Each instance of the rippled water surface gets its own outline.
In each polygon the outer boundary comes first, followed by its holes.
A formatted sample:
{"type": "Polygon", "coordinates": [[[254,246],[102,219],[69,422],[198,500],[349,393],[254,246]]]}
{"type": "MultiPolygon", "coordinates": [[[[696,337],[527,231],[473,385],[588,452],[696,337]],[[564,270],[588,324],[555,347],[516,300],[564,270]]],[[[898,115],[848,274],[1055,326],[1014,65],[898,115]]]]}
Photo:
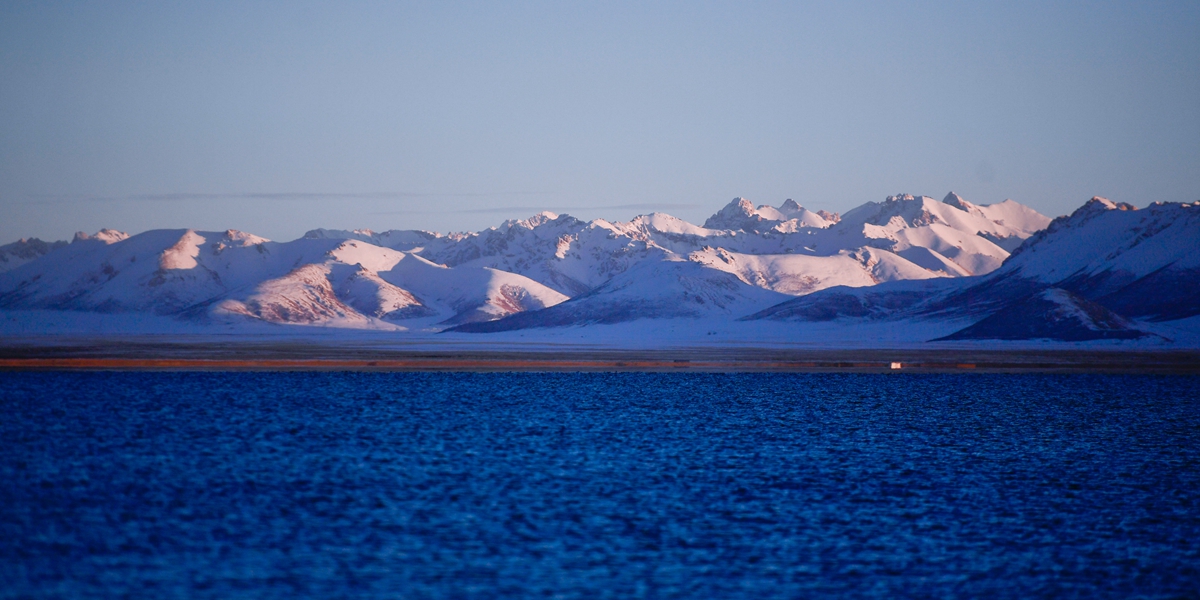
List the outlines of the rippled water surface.
{"type": "Polygon", "coordinates": [[[1200,377],[1001,375],[154,373],[0,373],[0,597],[48,596],[229,597],[816,597],[827,596],[1194,597],[1200,587],[1200,377]]]}

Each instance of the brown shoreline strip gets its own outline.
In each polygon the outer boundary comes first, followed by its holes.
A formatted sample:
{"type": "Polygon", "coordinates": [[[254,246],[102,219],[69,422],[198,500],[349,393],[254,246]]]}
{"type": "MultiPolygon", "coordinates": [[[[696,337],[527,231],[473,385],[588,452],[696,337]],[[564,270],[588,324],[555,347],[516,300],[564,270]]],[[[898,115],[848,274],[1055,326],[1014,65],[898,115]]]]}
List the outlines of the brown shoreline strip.
{"type": "Polygon", "coordinates": [[[605,359],[592,357],[575,359],[511,358],[496,357],[441,357],[367,360],[361,359],[288,359],[110,358],[78,357],[0,358],[0,370],[17,371],[42,370],[198,371],[557,371],[635,371],[766,372],[877,372],[886,373],[917,372],[1131,372],[1200,373],[1200,366],[1174,364],[1098,363],[1081,361],[968,363],[946,362],[903,362],[897,369],[892,362],[752,360],[605,359]]]}

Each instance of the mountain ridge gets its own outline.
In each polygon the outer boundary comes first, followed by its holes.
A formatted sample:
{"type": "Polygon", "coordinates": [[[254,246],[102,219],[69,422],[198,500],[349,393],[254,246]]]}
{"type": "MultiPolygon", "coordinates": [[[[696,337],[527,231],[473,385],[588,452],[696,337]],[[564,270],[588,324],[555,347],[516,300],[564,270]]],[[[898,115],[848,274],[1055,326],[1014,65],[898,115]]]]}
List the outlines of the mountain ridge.
{"type": "MultiPolygon", "coordinates": [[[[972,326],[1006,310],[1025,319],[1058,319],[1053,315],[1112,313],[1104,318],[1079,320],[1072,328],[1029,329],[1073,339],[1131,339],[1144,337],[1134,319],[1170,320],[1195,316],[1197,253],[1187,251],[1200,225],[1195,205],[1153,205],[1142,210],[1096,197],[1070,215],[1052,220],[1013,200],[977,206],[951,191],[943,200],[900,193],[837,215],[810,211],[791,199],[774,208],[736,197],[699,226],[659,212],[616,223],[544,212],[479,231],[446,234],[415,230],[311,230],[295,241],[277,242],[239,231],[152,230],[132,236],[112,230],[77,235],[71,244],[20,242],[33,257],[0,274],[0,311],[37,310],[153,314],[193,323],[236,327],[249,322],[395,331],[499,332],[671,319],[697,323],[767,321],[795,323],[904,319],[960,319],[972,326]],[[1115,219],[1108,214],[1136,214],[1134,221],[1115,219]],[[1139,300],[1151,291],[1158,301],[1139,300]],[[1177,291],[1158,293],[1170,283],[1177,291]]],[[[995,332],[982,324],[963,336],[995,332]]]]}
{"type": "Polygon", "coordinates": [[[877,320],[970,318],[976,323],[943,339],[1026,339],[1037,334],[1065,340],[1133,338],[1151,335],[1132,320],[1159,321],[1183,320],[1200,315],[1200,208],[1200,203],[1155,203],[1143,209],[1095,196],[1070,215],[1054,219],[1045,229],[1030,237],[996,270],[982,277],[961,279],[914,293],[911,285],[886,284],[867,290],[832,289],[788,301],[750,316],[745,319],[795,320],[873,319],[877,320]],[[1078,314],[1092,314],[1098,318],[1079,318],[1078,314]]]}

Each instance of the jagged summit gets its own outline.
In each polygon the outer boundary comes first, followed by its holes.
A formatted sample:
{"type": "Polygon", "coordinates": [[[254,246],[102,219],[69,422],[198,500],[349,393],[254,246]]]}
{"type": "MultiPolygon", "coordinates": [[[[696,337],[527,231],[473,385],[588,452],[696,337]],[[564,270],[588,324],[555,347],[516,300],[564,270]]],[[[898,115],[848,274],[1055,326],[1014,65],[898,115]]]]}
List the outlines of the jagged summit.
{"type": "Polygon", "coordinates": [[[840,214],[836,212],[830,212],[823,210],[817,210],[816,214],[824,219],[830,223],[836,223],[840,221],[840,214]]]}
{"type": "Polygon", "coordinates": [[[968,202],[959,195],[951,191],[946,195],[942,201],[943,203],[968,212],[972,212],[973,209],[977,209],[975,205],[968,202]]]}
{"type": "MultiPolygon", "coordinates": [[[[837,328],[849,323],[917,319],[932,325],[913,329],[937,337],[964,331],[957,339],[1144,339],[1148,324],[1196,316],[1200,294],[1200,205],[1157,203],[1143,209],[1098,198],[1054,222],[1015,201],[978,205],[953,192],[941,199],[902,193],[859,206],[837,219],[826,218],[789,199],[773,207],[735,198],[700,226],[660,212],[623,221],[589,220],[545,212],[475,232],[445,234],[402,230],[313,230],[290,242],[275,242],[241,231],[155,230],[132,236],[110,230],[78,235],[76,243],[38,244],[29,239],[0,249],[19,249],[33,258],[0,274],[0,311],[161,315],[199,326],[243,327],[247,323],[428,331],[503,331],[616,324],[643,319],[678,322],[684,330],[717,322],[730,331],[757,320],[820,321],[837,328]]],[[[25,312],[0,323],[28,323],[25,312]]]]}
{"type": "Polygon", "coordinates": [[[75,234],[72,242],[99,241],[109,245],[130,238],[129,234],[119,231],[105,228],[100,230],[95,234],[90,235],[85,232],[80,231],[75,234]]]}
{"type": "Polygon", "coordinates": [[[224,238],[219,243],[227,243],[230,245],[236,245],[249,246],[271,241],[266,238],[249,233],[231,229],[225,231],[224,238]]]}
{"type": "Polygon", "coordinates": [[[708,229],[752,232],[761,233],[769,231],[788,233],[804,228],[826,228],[832,223],[820,215],[806,209],[791,199],[787,200],[778,207],[763,205],[756,207],[747,199],[738,197],[706,220],[704,227],[708,229]]]}
{"type": "Polygon", "coordinates": [[[1200,210],[1191,204],[1159,203],[1135,210],[1131,205],[1095,198],[1068,216],[1057,218],[1043,231],[1030,238],[1004,265],[997,274],[1043,284],[1055,284],[1093,299],[1125,316],[1164,319],[1200,314],[1200,251],[1200,210]]]}
{"type": "Polygon", "coordinates": [[[923,289],[911,281],[888,282],[871,288],[837,288],[815,292],[764,311],[750,318],[798,321],[915,319],[927,322],[969,321],[968,325],[943,339],[1047,339],[1071,341],[1166,338],[1149,332],[1153,323],[1194,319],[1200,312],[1200,259],[1200,210],[1193,204],[1156,203],[1139,210],[1097,197],[1067,216],[1058,218],[1023,244],[999,269],[982,277],[930,281],[923,289]]]}
{"type": "Polygon", "coordinates": [[[519,227],[527,229],[533,229],[541,225],[558,220],[561,218],[569,221],[578,221],[575,218],[565,214],[560,216],[559,214],[549,211],[543,211],[526,219],[511,219],[506,221],[495,229],[507,229],[515,227],[519,227]]]}
{"type": "Polygon", "coordinates": [[[719,224],[726,221],[751,219],[755,221],[763,221],[762,217],[758,215],[752,202],[742,197],[736,197],[716,213],[706,220],[705,227],[711,229],[720,229],[719,224]]]}
{"type": "Polygon", "coordinates": [[[65,241],[46,242],[37,238],[22,238],[18,241],[0,246],[0,273],[14,269],[44,255],[67,245],[65,241]]]}
{"type": "Polygon", "coordinates": [[[1123,202],[1117,203],[1110,200],[1104,197],[1098,196],[1093,196],[1084,206],[1076,210],[1091,210],[1097,207],[1102,207],[1109,210],[1114,210],[1130,211],[1137,210],[1137,207],[1131,204],[1123,202]]]}

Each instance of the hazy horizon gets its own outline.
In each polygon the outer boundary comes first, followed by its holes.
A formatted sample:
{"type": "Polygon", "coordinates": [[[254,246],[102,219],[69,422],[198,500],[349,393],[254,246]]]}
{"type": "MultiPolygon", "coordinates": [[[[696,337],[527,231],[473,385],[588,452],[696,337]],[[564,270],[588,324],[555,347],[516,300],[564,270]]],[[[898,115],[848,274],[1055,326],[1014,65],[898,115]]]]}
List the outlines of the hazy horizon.
{"type": "Polygon", "coordinates": [[[359,4],[334,6],[288,3],[187,5],[77,4],[5,4],[0,13],[0,244],[31,236],[51,240],[108,227],[135,233],[154,228],[238,229],[285,241],[314,228],[477,230],[546,210],[587,218],[628,219],[639,213],[665,212],[698,224],[737,195],[774,207],[789,197],[809,208],[840,212],[899,192],[940,198],[952,190],[978,205],[1013,199],[1052,217],[1070,212],[1094,195],[1134,204],[1200,200],[1200,5],[1194,3],[1023,3],[983,6],[935,2],[916,4],[602,4],[359,4]]]}

